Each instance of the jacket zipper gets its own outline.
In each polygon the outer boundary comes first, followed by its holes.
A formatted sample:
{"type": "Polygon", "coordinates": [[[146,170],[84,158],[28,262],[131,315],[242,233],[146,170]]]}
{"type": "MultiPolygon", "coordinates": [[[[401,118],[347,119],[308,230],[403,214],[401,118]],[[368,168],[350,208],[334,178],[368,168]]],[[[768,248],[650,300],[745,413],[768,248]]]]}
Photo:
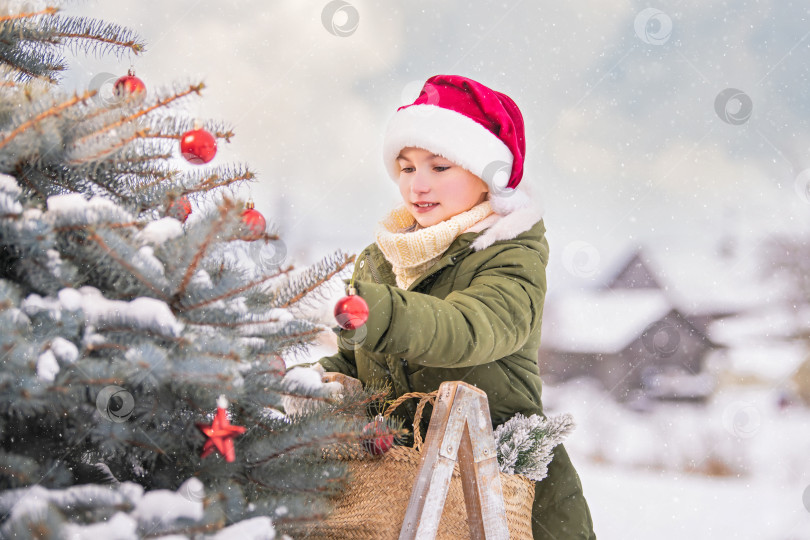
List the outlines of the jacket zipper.
{"type": "Polygon", "coordinates": [[[363,259],[368,261],[369,268],[370,270],[375,283],[380,284],[381,282],[379,276],[377,272],[377,268],[371,260],[367,254],[363,259]]]}

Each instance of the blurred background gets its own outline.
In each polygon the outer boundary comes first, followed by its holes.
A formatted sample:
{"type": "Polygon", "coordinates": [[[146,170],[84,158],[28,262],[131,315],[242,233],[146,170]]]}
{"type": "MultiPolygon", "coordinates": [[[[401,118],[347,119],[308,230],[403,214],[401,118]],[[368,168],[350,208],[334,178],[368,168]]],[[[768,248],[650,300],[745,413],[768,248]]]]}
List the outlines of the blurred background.
{"type": "MultiPolygon", "coordinates": [[[[237,137],[222,146],[214,163],[247,162],[258,174],[258,182],[242,190],[283,236],[289,261],[303,267],[339,249],[355,254],[372,241],[375,223],[400,199],[380,160],[382,133],[395,108],[413,100],[427,77],[440,73],[466,75],[511,96],[523,111],[527,130],[526,184],[543,201],[551,254],[540,366],[546,382],[544,402],[548,412],[572,412],[579,426],[566,444],[580,473],[599,538],[810,538],[810,365],[807,360],[810,299],[810,108],[810,9],[805,2],[731,0],[723,3],[610,1],[561,2],[516,0],[469,2],[301,0],[116,1],[68,3],[65,11],[123,24],[139,32],[149,45],[145,54],[115,61],[76,55],[64,80],[67,88],[110,85],[131,66],[150,90],[176,82],[205,81],[204,99],[186,104],[193,114],[230,123],[237,137]]],[[[328,354],[333,344],[325,342],[311,354],[328,354]]]]}

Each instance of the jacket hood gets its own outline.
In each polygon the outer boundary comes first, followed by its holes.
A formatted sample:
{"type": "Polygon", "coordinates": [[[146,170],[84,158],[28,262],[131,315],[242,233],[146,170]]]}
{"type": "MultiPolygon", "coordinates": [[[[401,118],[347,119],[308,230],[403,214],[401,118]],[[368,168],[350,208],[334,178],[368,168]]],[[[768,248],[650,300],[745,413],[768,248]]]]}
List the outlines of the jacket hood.
{"type": "Polygon", "coordinates": [[[471,248],[475,251],[480,251],[490,246],[497,241],[513,239],[532,228],[544,216],[544,209],[540,200],[532,195],[526,188],[520,186],[507,197],[501,197],[491,203],[495,213],[464,232],[475,232],[484,231],[471,243],[471,248]]]}

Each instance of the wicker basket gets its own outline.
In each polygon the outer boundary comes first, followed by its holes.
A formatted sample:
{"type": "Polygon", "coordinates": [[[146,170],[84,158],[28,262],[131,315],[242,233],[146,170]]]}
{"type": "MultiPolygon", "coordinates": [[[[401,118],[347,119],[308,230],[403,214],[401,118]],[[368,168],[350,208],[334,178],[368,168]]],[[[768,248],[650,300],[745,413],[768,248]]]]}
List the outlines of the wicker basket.
{"type": "MultiPolygon", "coordinates": [[[[302,538],[314,539],[379,540],[398,539],[416,477],[421,455],[419,450],[403,446],[395,446],[382,456],[375,457],[362,453],[344,455],[349,467],[350,479],[345,490],[338,496],[334,510],[325,520],[312,527],[297,531],[302,538]]],[[[532,540],[531,515],[534,496],[534,482],[523,476],[499,473],[506,511],[506,518],[511,540],[532,540]]],[[[470,539],[470,534],[460,472],[456,463],[439,526],[437,538],[443,540],[470,539]]],[[[417,414],[417,419],[425,403],[420,403],[421,407],[417,414]]]]}
{"type": "MultiPolygon", "coordinates": [[[[398,539],[419,465],[420,453],[413,448],[396,446],[379,458],[351,460],[349,464],[351,479],[346,489],[339,497],[336,507],[326,520],[302,533],[302,538],[321,539],[394,540],[398,539]]],[[[531,521],[532,504],[534,496],[534,483],[525,477],[500,473],[500,477],[506,510],[510,538],[514,540],[532,540],[531,521]]],[[[470,539],[469,530],[460,474],[457,466],[454,471],[439,527],[437,538],[443,540],[470,539]]]]}

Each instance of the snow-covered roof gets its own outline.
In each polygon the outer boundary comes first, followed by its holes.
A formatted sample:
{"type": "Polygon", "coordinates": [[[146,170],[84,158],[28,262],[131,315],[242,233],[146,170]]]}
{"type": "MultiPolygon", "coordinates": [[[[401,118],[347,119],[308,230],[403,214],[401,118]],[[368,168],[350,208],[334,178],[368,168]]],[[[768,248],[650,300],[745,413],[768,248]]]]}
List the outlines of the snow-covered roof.
{"type": "Polygon", "coordinates": [[[806,345],[800,341],[793,341],[789,342],[771,342],[730,348],[713,354],[721,355],[717,362],[712,358],[711,363],[717,363],[722,368],[735,375],[742,376],[756,376],[766,381],[776,383],[782,383],[792,376],[808,355],[808,350],[806,345]]]}
{"type": "Polygon", "coordinates": [[[747,243],[742,243],[731,255],[722,255],[718,250],[697,243],[677,244],[664,241],[655,244],[647,243],[618,257],[613,264],[606,265],[598,280],[606,286],[637,254],[673,303],[684,314],[696,314],[718,312],[737,312],[784,297],[784,284],[763,279],[763,265],[767,263],[761,259],[761,250],[749,249],[750,238],[747,243]]]}
{"type": "Polygon", "coordinates": [[[543,347],[570,352],[589,353],[614,353],[620,351],[635,339],[639,337],[647,326],[664,317],[673,308],[666,297],[659,291],[652,289],[618,289],[620,290],[588,291],[567,294],[547,303],[544,311],[543,332],[543,347]]]}
{"type": "Polygon", "coordinates": [[[766,306],[758,310],[718,320],[711,323],[707,329],[707,335],[715,342],[731,346],[768,340],[786,340],[800,332],[810,328],[810,309],[806,308],[796,309],[785,304],[770,307],[766,306]]]}

